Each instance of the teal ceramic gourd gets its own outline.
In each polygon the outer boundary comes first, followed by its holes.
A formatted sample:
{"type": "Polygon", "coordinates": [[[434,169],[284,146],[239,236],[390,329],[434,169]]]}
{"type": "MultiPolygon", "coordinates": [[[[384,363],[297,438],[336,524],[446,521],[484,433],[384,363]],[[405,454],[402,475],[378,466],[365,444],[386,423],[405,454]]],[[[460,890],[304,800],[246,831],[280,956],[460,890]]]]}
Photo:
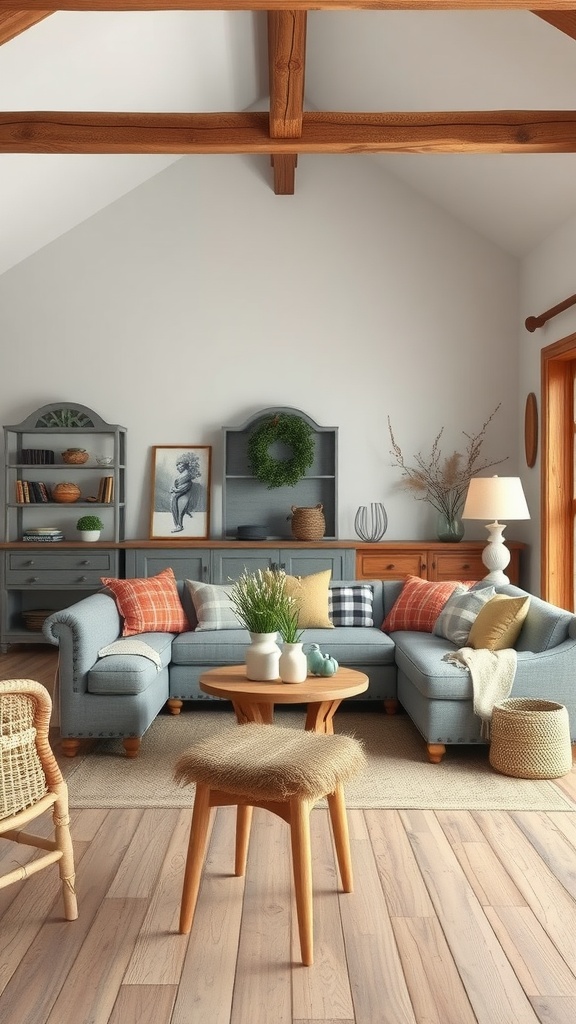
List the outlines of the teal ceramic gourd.
{"type": "Polygon", "coordinates": [[[328,654],[324,654],[319,669],[316,674],[326,677],[331,676],[338,670],[338,663],[336,659],[328,654]]]}

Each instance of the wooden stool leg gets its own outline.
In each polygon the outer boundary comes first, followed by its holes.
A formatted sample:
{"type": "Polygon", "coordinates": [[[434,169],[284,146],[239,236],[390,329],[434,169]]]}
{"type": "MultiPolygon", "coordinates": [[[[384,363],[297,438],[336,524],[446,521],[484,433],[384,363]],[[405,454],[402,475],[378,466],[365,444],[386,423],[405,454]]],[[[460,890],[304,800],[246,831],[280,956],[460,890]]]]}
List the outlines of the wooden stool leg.
{"type": "Polygon", "coordinates": [[[327,797],[335,847],[341,878],[343,890],[347,892],[353,892],[353,881],[348,826],[345,801],[343,789],[340,784],[333,793],[327,795],[327,797]]]}
{"type": "Polygon", "coordinates": [[[195,910],[206,849],[206,842],[210,817],[210,786],[197,782],[192,818],[182,895],[179,930],[181,934],[186,934],[190,931],[195,910]]]}
{"type": "Polygon", "coordinates": [[[313,910],[310,829],[309,816],[313,803],[296,798],[290,801],[290,825],[295,893],[302,961],[307,967],[313,963],[313,910]]]}
{"type": "Polygon", "coordinates": [[[242,876],[245,874],[252,819],[253,807],[249,805],[238,804],[237,810],[236,833],[235,864],[235,876],[242,876]]]}

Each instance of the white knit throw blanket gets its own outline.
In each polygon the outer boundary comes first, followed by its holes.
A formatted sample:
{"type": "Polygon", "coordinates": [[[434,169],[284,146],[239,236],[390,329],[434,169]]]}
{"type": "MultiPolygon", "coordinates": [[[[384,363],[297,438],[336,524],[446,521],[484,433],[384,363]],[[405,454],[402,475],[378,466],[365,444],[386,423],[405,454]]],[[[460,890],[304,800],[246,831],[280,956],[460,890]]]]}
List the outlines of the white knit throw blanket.
{"type": "Polygon", "coordinates": [[[472,683],[474,712],[481,718],[481,735],[484,740],[490,740],[490,725],[494,706],[509,696],[513,685],[517,664],[517,655],[515,649],[507,649],[495,651],[465,647],[453,652],[450,652],[443,656],[443,660],[456,664],[470,672],[472,683]]]}
{"type": "Polygon", "coordinates": [[[104,647],[98,651],[98,658],[116,655],[139,655],[145,657],[154,662],[160,671],[161,665],[161,658],[157,651],[143,641],[130,637],[126,637],[118,640],[104,647]]]}

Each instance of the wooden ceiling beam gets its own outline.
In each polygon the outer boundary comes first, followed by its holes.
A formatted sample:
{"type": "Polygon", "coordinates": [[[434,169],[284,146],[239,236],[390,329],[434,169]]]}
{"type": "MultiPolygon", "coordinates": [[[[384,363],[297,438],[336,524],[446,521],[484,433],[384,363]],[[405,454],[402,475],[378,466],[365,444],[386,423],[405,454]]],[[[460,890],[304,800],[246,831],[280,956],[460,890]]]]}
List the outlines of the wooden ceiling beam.
{"type": "Polygon", "coordinates": [[[47,9],[34,12],[17,10],[9,11],[0,11],[0,45],[10,40],[52,14],[53,10],[45,10],[47,9]]]}
{"type": "MultiPolygon", "coordinates": [[[[270,100],[269,129],[272,138],[299,138],[302,132],[306,51],[307,11],[268,11],[268,51],[270,100]]],[[[278,195],[294,195],[297,156],[293,154],[279,154],[272,156],[274,180],[274,192],[278,195]]]]}
{"type": "Polygon", "coordinates": [[[409,112],[405,113],[303,112],[302,135],[297,138],[270,138],[268,112],[187,114],[183,113],[0,112],[0,153],[161,153],[165,154],[254,153],[270,154],[386,152],[561,153],[576,152],[576,110],[544,111],[409,112]]]}
{"type": "Polygon", "coordinates": [[[557,10],[550,12],[545,12],[533,11],[536,15],[557,29],[576,40],[576,12],[563,11],[563,12],[557,10]]]}
{"type": "MultiPolygon", "coordinates": [[[[52,9],[63,11],[115,11],[188,10],[302,10],[372,9],[377,10],[522,10],[545,11],[576,11],[576,0],[58,0],[52,9]]],[[[1,0],[3,9],[20,11],[37,12],[45,9],[45,0],[1,0]]]]}

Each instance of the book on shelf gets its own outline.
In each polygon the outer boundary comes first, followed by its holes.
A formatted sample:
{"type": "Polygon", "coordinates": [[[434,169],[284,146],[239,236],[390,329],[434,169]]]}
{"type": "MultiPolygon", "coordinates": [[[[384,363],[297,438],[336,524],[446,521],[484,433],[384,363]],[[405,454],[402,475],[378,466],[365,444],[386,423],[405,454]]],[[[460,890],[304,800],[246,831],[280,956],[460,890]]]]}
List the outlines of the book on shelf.
{"type": "Polygon", "coordinates": [[[97,495],[96,501],[103,504],[111,502],[113,497],[113,476],[106,476],[101,478],[97,495]]]}

